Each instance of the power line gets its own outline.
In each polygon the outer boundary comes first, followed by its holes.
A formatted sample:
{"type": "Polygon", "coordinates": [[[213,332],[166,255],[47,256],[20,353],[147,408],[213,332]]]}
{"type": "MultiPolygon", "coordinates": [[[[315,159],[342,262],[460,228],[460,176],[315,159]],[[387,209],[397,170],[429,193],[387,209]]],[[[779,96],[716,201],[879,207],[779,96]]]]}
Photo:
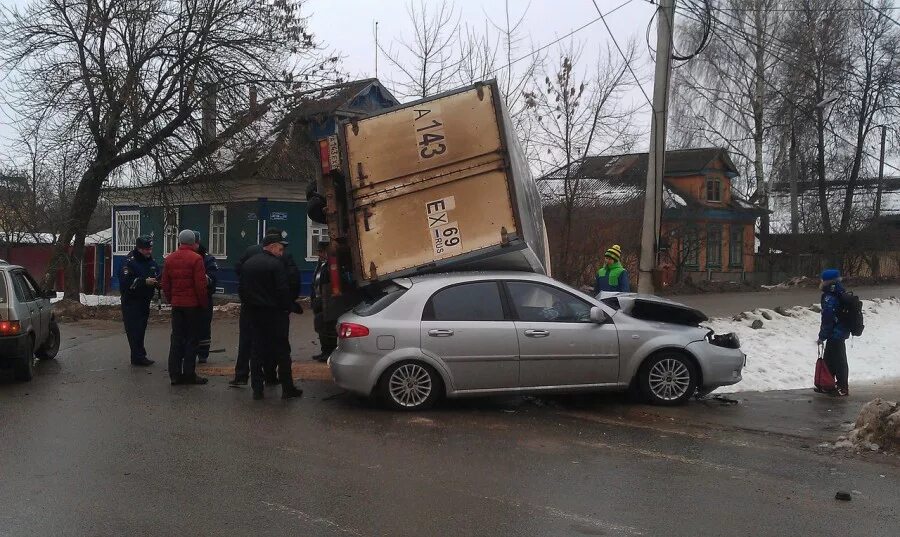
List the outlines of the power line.
{"type": "Polygon", "coordinates": [[[610,28],[605,19],[605,15],[601,11],[595,0],[591,0],[601,19],[606,30],[626,65],[627,68],[631,74],[648,104],[652,107],[653,105],[650,99],[633,69],[631,63],[622,50],[610,28]]]}
{"type": "MultiPolygon", "coordinates": [[[[523,60],[531,57],[544,50],[585,29],[599,21],[603,20],[603,17],[611,15],[634,1],[635,0],[627,0],[604,14],[602,13],[596,18],[573,30],[567,34],[551,42],[544,45],[528,54],[513,60],[506,64],[487,73],[488,74],[494,74],[501,70],[505,69],[523,60]]],[[[458,64],[463,62],[461,60],[458,64]]]]}
{"type": "Polygon", "coordinates": [[[886,13],[882,12],[882,10],[876,7],[866,0],[862,0],[864,4],[873,9],[881,15],[892,21],[896,25],[900,26],[900,22],[895,19],[886,13]]]}

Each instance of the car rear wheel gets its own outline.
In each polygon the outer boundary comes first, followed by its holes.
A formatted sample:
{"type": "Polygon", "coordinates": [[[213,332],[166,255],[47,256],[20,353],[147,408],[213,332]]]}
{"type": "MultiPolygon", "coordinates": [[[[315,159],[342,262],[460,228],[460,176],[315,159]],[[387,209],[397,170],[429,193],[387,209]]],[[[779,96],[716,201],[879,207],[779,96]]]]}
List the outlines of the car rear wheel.
{"type": "Polygon", "coordinates": [[[34,355],[33,351],[34,347],[34,337],[32,334],[28,341],[28,347],[22,354],[16,362],[14,369],[14,378],[18,381],[31,381],[34,374],[34,355]]]}
{"type": "Polygon", "coordinates": [[[412,411],[425,409],[433,406],[443,390],[443,384],[441,378],[433,368],[425,363],[414,361],[404,361],[390,366],[382,376],[378,391],[381,399],[390,407],[394,409],[412,411]]]}
{"type": "Polygon", "coordinates": [[[696,390],[698,376],[696,368],[691,360],[683,354],[676,352],[664,352],[650,358],[641,369],[639,380],[640,390],[645,399],[652,404],[670,406],[682,404],[690,398],[696,390]]]}
{"type": "Polygon", "coordinates": [[[57,323],[55,320],[51,320],[49,327],[49,333],[47,338],[42,346],[36,353],[37,357],[42,360],[47,360],[55,358],[60,348],[60,331],[57,323]]]}

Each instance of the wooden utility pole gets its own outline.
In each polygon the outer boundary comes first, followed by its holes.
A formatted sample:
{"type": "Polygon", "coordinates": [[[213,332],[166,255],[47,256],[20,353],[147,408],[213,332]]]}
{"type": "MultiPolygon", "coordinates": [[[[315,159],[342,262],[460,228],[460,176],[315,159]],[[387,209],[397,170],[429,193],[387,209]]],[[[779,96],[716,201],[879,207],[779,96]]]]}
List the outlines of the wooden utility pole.
{"type": "Polygon", "coordinates": [[[878,183],[876,189],[876,198],[874,216],[876,221],[880,217],[883,185],[883,177],[885,157],[886,127],[885,125],[881,125],[881,137],[880,156],[878,176],[878,183]]]}
{"type": "Polygon", "coordinates": [[[654,293],[653,272],[658,263],[658,244],[661,218],[663,181],[665,165],[667,114],[669,86],[673,48],[674,0],[660,0],[658,11],[656,65],[654,83],[653,110],[651,125],[651,138],[650,142],[641,239],[638,291],[642,293],[654,293]]]}

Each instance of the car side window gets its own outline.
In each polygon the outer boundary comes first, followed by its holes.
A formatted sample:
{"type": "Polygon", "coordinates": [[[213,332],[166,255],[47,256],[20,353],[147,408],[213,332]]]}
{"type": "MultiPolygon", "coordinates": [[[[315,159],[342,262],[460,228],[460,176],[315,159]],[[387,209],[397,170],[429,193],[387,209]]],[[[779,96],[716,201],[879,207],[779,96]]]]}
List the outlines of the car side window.
{"type": "Polygon", "coordinates": [[[507,283],[511,300],[518,320],[529,322],[554,322],[587,323],[591,322],[590,316],[591,304],[581,299],[563,291],[550,286],[528,282],[513,282],[507,283]]]}
{"type": "Polygon", "coordinates": [[[12,275],[13,285],[18,302],[31,302],[35,300],[35,297],[31,290],[29,285],[20,272],[14,272],[12,275]]]}
{"type": "Polygon", "coordinates": [[[21,274],[31,291],[35,299],[43,298],[44,294],[41,290],[41,287],[28,272],[22,272],[21,274]]]}
{"type": "Polygon", "coordinates": [[[423,312],[423,320],[444,321],[501,321],[505,320],[502,302],[498,283],[493,281],[487,282],[477,282],[451,286],[438,291],[428,301],[423,312]]]}

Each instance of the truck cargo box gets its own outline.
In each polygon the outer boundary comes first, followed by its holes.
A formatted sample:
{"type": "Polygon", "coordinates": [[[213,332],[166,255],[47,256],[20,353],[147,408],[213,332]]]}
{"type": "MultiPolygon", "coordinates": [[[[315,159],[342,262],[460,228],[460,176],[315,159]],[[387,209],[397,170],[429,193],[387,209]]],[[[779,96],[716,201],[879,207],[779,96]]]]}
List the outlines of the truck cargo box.
{"type": "Polygon", "coordinates": [[[347,177],[346,201],[354,269],[361,284],[420,272],[457,269],[505,269],[549,273],[545,230],[539,193],[516,138],[495,82],[490,81],[390,109],[382,113],[342,124],[340,130],[344,169],[347,177]]]}

